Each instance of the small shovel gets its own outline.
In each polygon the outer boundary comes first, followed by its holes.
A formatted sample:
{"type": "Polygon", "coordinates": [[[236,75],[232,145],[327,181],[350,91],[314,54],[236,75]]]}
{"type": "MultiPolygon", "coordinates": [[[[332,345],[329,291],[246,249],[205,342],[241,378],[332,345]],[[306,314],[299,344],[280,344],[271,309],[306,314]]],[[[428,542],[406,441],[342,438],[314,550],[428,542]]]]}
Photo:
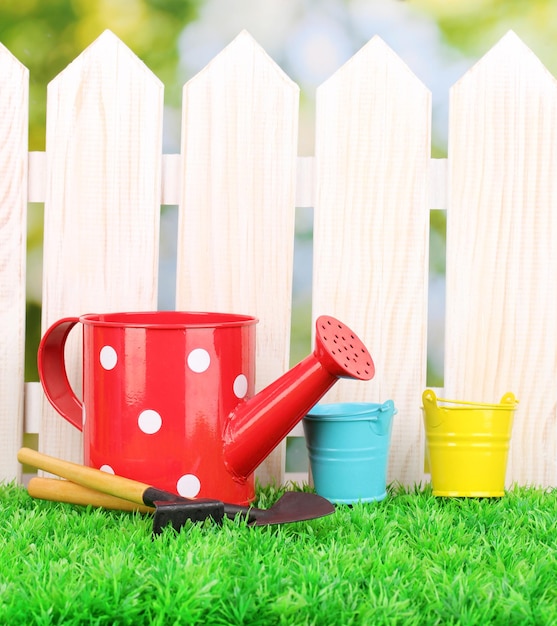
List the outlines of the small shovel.
{"type": "MultiPolygon", "coordinates": [[[[166,525],[171,524],[175,530],[180,530],[187,520],[202,521],[210,516],[219,524],[225,515],[231,518],[241,515],[252,526],[279,524],[313,519],[332,514],[335,509],[333,504],[316,494],[301,492],[287,492],[273,505],[268,509],[260,509],[253,507],[224,503],[218,500],[204,499],[188,499],[158,489],[143,483],[51,457],[27,448],[21,448],[18,454],[18,461],[57,475],[75,483],[74,487],[82,486],[88,488],[83,494],[85,500],[79,503],[88,504],[87,491],[92,489],[114,497],[155,508],[153,527],[153,534],[159,534],[166,525]]],[[[32,495],[42,497],[40,493],[47,495],[49,490],[42,490],[41,483],[35,482],[32,495]]],[[[74,495],[71,502],[77,503],[74,495]]]]}

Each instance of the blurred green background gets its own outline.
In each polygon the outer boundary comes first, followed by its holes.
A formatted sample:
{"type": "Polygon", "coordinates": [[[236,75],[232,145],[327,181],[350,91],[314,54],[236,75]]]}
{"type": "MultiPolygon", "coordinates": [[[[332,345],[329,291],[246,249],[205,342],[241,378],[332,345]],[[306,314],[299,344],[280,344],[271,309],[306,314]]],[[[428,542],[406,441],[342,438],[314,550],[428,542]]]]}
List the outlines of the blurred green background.
{"type": "MultiPolygon", "coordinates": [[[[455,82],[511,28],[554,74],[557,70],[557,2],[550,0],[363,0],[98,0],[0,0],[0,42],[30,70],[30,109],[29,150],[45,150],[46,85],[108,27],[165,83],[165,111],[164,152],[179,152],[179,114],[182,86],[245,27],[301,89],[300,156],[313,154],[313,109],[315,89],[376,34],[383,38],[433,93],[433,157],[446,157],[447,144],[448,91],[455,82]]],[[[442,385],[444,331],[443,326],[446,214],[441,210],[431,211],[429,346],[428,385],[442,385]]],[[[298,210],[292,327],[292,363],[297,362],[310,351],[312,211],[298,210]]],[[[40,332],[42,233],[42,204],[30,204],[28,222],[28,271],[26,380],[38,380],[35,361],[40,332]]],[[[160,308],[172,307],[176,207],[163,207],[161,230],[161,267],[160,308]]]]}

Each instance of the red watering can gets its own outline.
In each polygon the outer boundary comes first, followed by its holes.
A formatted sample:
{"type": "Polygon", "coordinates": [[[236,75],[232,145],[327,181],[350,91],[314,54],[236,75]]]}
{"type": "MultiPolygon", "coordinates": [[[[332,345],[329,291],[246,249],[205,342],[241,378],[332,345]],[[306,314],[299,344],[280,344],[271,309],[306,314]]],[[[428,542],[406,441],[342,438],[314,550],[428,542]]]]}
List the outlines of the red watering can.
{"type": "Polygon", "coordinates": [[[255,317],[232,314],[159,311],[153,312],[93,314],[59,320],[47,330],[40,343],[38,357],[39,373],[47,398],[60,414],[83,433],[84,459],[87,465],[136,480],[153,484],[184,497],[208,497],[246,505],[254,499],[254,470],[340,377],[369,380],[374,376],[374,364],[365,346],[351,330],[333,317],[322,316],[317,319],[315,351],[277,380],[254,396],[255,364],[255,317]],[[79,399],[69,384],[64,359],[64,349],[69,332],[79,321],[83,328],[83,400],[79,399]]]}

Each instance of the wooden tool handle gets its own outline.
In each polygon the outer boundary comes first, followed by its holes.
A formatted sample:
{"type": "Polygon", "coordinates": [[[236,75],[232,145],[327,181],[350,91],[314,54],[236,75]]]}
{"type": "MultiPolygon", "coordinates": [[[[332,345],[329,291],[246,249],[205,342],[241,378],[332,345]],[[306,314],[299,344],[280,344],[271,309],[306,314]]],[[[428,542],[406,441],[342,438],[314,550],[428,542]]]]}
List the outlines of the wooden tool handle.
{"type": "Polygon", "coordinates": [[[99,470],[66,461],[49,456],[28,448],[21,448],[18,453],[18,459],[20,463],[24,463],[67,479],[82,486],[86,487],[139,504],[144,504],[143,494],[150,486],[133,480],[103,472],[99,470]]]}
{"type": "Polygon", "coordinates": [[[144,513],[154,512],[154,508],[134,503],[127,500],[106,494],[100,492],[77,484],[67,480],[62,480],[49,478],[35,477],[30,480],[28,487],[28,492],[32,497],[40,499],[86,506],[88,505],[110,509],[126,511],[138,511],[144,513]]]}

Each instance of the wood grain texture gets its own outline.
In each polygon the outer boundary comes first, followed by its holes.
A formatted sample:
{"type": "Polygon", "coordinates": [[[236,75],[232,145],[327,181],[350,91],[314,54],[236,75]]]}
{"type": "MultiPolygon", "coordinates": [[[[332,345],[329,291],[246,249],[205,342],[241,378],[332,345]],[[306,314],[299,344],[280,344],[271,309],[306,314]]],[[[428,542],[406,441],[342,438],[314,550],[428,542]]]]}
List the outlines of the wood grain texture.
{"type": "Polygon", "coordinates": [[[512,438],[508,482],[517,481],[522,484],[556,485],[557,478],[557,175],[557,83],[530,50],[511,31],[452,88],[450,101],[449,202],[447,232],[447,303],[445,396],[453,399],[498,402],[506,391],[512,391],[519,400],[512,438]]]}
{"type": "MultiPolygon", "coordinates": [[[[180,309],[209,310],[250,314],[258,317],[256,366],[257,372],[256,388],[260,389],[284,373],[288,365],[290,328],[299,89],[266,54],[247,32],[243,32],[204,69],[184,86],[182,129],[182,185],[179,225],[176,306],[180,309]]],[[[264,464],[259,473],[263,480],[272,475],[280,477],[284,463],[284,444],[264,464]]]]}
{"type": "MultiPolygon", "coordinates": [[[[59,75],[48,85],[46,142],[47,162],[44,238],[43,297],[43,330],[60,317],[95,312],[157,309],[158,252],[161,179],[163,87],[158,79],[110,31],[106,31],[59,75]]],[[[81,435],[55,413],[45,401],[40,441],[41,450],[66,459],[81,461],[81,435]]],[[[75,337],[66,359],[73,384],[79,391],[80,371],[79,333],[72,331],[75,337]]]]}
{"type": "MultiPolygon", "coordinates": [[[[422,478],[421,393],[425,387],[427,262],[429,209],[448,209],[445,398],[497,402],[508,389],[520,399],[513,436],[508,481],[557,486],[557,282],[557,176],[557,92],[555,80],[514,34],[507,35],[451,89],[449,159],[430,159],[430,94],[393,52],[376,37],[317,90],[316,157],[297,157],[298,88],[245,32],[184,87],[182,155],[161,155],[162,86],[119,40],[107,32],[50,84],[48,98],[47,153],[29,153],[29,181],[26,177],[27,71],[0,46],[0,270],[2,277],[0,319],[13,333],[5,333],[0,354],[2,402],[0,432],[4,446],[0,469],[6,477],[15,476],[13,449],[22,439],[20,391],[23,378],[24,243],[26,190],[31,201],[45,201],[44,326],[63,316],[108,309],[155,308],[159,203],[180,204],[177,307],[250,313],[258,316],[257,389],[283,374],[288,363],[295,206],[315,206],[314,316],[333,313],[362,337],[377,364],[377,376],[371,383],[340,382],[325,400],[394,400],[397,405],[389,477],[410,484],[422,478]]],[[[41,447],[57,456],[79,460],[80,437],[56,415],[47,411],[41,431],[41,447]]],[[[37,431],[37,384],[27,384],[26,431],[37,431]]],[[[262,480],[282,480],[284,463],[282,446],[261,471],[262,480]]],[[[79,383],[77,347],[70,356],[73,381],[79,383]]]]}
{"type": "Polygon", "coordinates": [[[394,419],[388,479],[411,483],[420,479],[423,465],[423,433],[420,406],[426,371],[426,352],[429,215],[428,199],[431,101],[430,93],[381,39],[375,37],[318,90],[316,117],[316,189],[314,243],[313,315],[333,314],[359,335],[369,349],[376,366],[376,376],[371,382],[340,381],[327,396],[325,401],[358,401],[381,402],[392,398],[399,412],[394,419]]]}
{"type": "Polygon", "coordinates": [[[0,482],[21,479],[21,468],[15,457],[22,441],[23,426],[24,356],[25,330],[25,267],[27,192],[27,155],[28,101],[29,72],[0,43],[0,326],[2,330],[0,342],[0,482]]]}

